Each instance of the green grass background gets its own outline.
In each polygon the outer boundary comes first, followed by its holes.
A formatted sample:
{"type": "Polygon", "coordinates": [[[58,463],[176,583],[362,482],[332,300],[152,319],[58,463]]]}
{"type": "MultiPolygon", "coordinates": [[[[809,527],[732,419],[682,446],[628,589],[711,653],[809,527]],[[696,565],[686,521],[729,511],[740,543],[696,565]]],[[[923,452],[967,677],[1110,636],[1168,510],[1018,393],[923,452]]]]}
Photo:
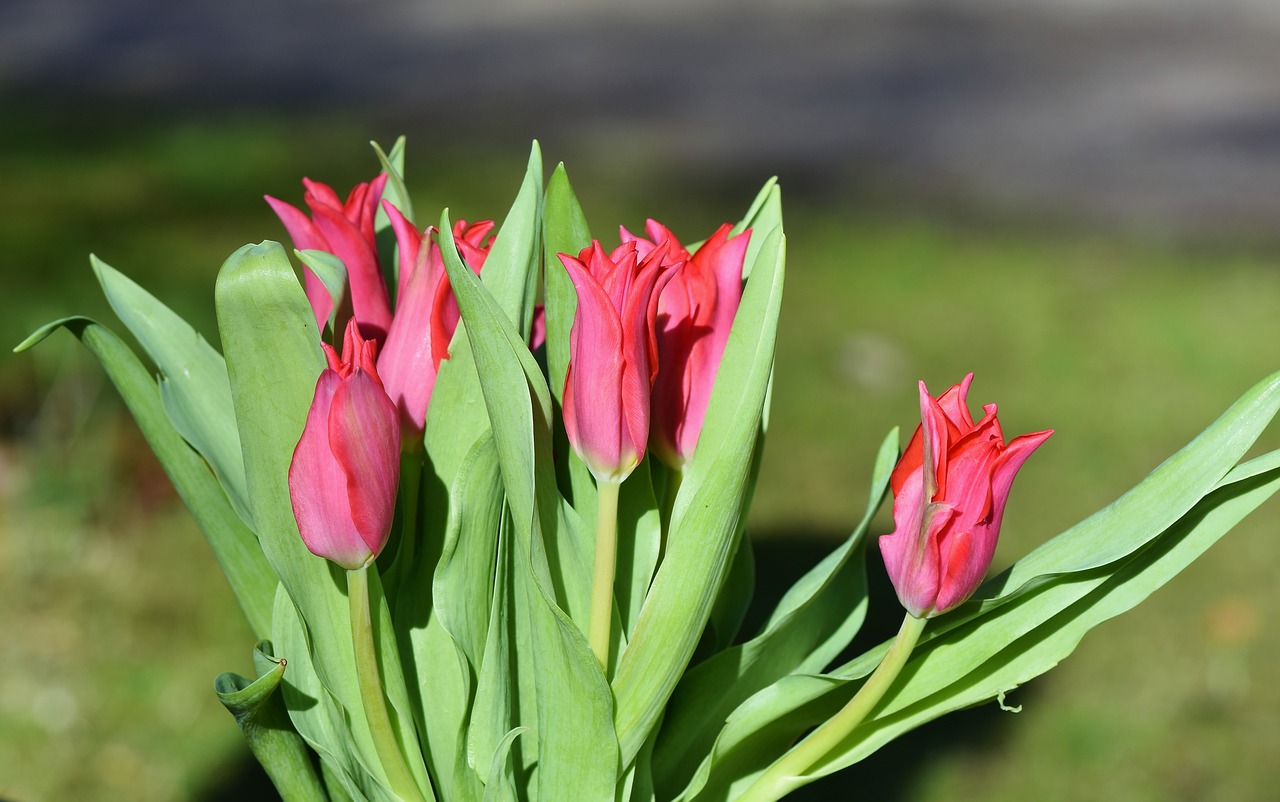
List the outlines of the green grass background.
{"type": "MultiPolygon", "coordinates": [[[[750,522],[768,554],[819,554],[860,516],[874,448],[890,426],[915,426],[915,380],[924,378],[935,394],[974,370],[973,405],[996,400],[1008,435],[1049,427],[1058,431],[1020,474],[1006,517],[996,568],[1112,500],[1199,431],[1251,384],[1280,367],[1280,254],[1264,243],[1098,233],[1081,225],[1009,215],[879,204],[836,191],[820,203],[785,196],[789,267],[766,461],[750,522]]],[[[212,678],[223,670],[249,671],[252,639],[209,552],[101,374],[69,336],[61,335],[26,354],[0,359],[0,798],[12,801],[219,799],[247,761],[238,730],[212,694],[212,678]]],[[[1273,800],[1274,755],[1280,752],[1280,697],[1270,673],[1280,656],[1280,635],[1266,623],[1280,600],[1276,507],[1270,504],[1139,609],[1093,632],[1065,665],[1013,695],[1023,713],[966,714],[934,724],[856,775],[877,800],[1273,800]]],[[[303,174],[346,188],[377,170],[365,140],[396,136],[337,118],[284,119],[243,116],[218,121],[54,111],[13,101],[0,144],[0,340],[12,346],[45,320],[81,312],[115,325],[87,266],[91,251],[139,281],[217,343],[210,293],[221,260],[244,242],[285,236],[261,194],[300,202],[303,174]]],[[[652,215],[693,241],[742,211],[766,176],[706,183],[633,156],[568,164],[596,235],[611,242],[618,222],[634,229],[652,215]]],[[[410,138],[408,173],[420,217],[449,204],[455,217],[474,219],[504,214],[519,180],[524,153],[420,147],[410,138]]],[[[788,579],[780,558],[759,565],[763,585],[788,579]]],[[[806,798],[840,798],[829,784],[806,798]]],[[[562,157],[546,142],[549,163],[562,157]]]]}

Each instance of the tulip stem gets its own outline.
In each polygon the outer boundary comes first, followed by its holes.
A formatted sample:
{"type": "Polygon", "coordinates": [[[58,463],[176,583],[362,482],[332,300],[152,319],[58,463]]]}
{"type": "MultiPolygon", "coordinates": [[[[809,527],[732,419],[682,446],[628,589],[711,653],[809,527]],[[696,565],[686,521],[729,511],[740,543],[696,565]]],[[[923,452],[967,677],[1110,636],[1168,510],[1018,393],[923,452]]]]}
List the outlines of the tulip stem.
{"type": "Polygon", "coordinates": [[[738,798],[736,802],[774,802],[811,780],[803,774],[830,753],[861,724],[890,688],[900,673],[917,643],[927,620],[915,617],[908,613],[896,637],[876,669],[846,706],[773,764],[738,798]]]}
{"type": "Polygon", "coordinates": [[[347,570],[348,597],[356,668],[362,703],[377,757],[385,772],[391,791],[403,800],[420,800],[424,799],[406,764],[393,729],[384,693],[373,634],[370,606],[367,566],[347,570]]]}
{"type": "Polygon", "coordinates": [[[591,605],[588,629],[588,641],[597,659],[607,675],[613,609],[617,543],[617,514],[620,483],[601,480],[597,485],[597,519],[591,605]]]}

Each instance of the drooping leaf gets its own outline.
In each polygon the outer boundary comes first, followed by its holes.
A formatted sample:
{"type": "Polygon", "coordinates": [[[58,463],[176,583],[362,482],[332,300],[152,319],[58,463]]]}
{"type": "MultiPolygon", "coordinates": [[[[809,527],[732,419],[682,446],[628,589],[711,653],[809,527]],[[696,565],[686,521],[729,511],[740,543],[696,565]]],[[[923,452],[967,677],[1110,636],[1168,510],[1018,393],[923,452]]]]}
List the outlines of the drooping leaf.
{"type": "Polygon", "coordinates": [[[161,395],[155,383],[135,354],[109,329],[87,318],[75,317],[53,322],[39,329],[14,350],[21,351],[34,346],[56,329],[64,327],[77,337],[98,360],[119,392],[173,485],[207,540],[255,634],[262,639],[271,634],[271,612],[277,584],[276,575],[264,555],[254,534],[232,507],[226,493],[205,462],[186,442],[162,407],[161,395]]]}

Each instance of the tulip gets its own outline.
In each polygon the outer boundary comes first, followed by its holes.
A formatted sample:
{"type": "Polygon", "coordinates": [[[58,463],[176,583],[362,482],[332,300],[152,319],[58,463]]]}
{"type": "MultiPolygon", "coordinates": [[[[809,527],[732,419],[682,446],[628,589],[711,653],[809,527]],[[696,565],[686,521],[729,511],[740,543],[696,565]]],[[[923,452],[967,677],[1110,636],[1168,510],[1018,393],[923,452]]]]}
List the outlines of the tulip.
{"type": "MultiPolygon", "coordinates": [[[[384,172],[368,183],[357,184],[344,203],[330,186],[304,178],[304,200],[311,211],[311,218],[292,205],[269,196],[264,196],[285,226],[298,250],[321,250],[332,254],[342,261],[347,271],[352,312],[365,338],[381,341],[386,335],[391,322],[391,311],[385,283],[378,262],[374,224],[375,215],[387,178],[384,172]]],[[[327,287],[309,270],[304,269],[306,294],[315,314],[318,327],[322,332],[334,308],[327,287]]]]}
{"type": "Polygon", "coordinates": [[[658,370],[652,393],[652,423],[651,442],[656,456],[677,472],[691,459],[700,433],[717,372],[742,294],[742,274],[750,230],[730,238],[731,225],[723,224],[692,256],[666,227],[651,219],[645,224],[650,240],[639,238],[622,228],[622,241],[634,241],[642,257],[662,243],[668,243],[667,260],[685,262],[685,266],[672,278],[660,295],[657,320],[658,370]]]}
{"type": "Polygon", "coordinates": [[[599,482],[620,483],[642,460],[649,434],[651,388],[659,365],[656,337],[657,306],[662,289],[683,263],[666,261],[667,245],[662,244],[642,259],[634,242],[624,243],[608,255],[596,240],[576,257],[558,254],[574,285],[578,301],[571,332],[570,356],[562,402],[566,433],[571,445],[599,482]]]}
{"type": "Polygon", "coordinates": [[[986,574],[994,553],[1004,510],[1014,477],[1029,455],[1053,433],[1049,430],[1023,435],[1005,444],[998,421],[996,404],[984,405],[985,416],[975,425],[965,399],[972,378],[971,374],[934,400],[922,381],[919,386],[922,422],[891,476],[895,531],[878,539],[885,565],[900,601],[911,616],[928,619],[949,611],[969,598],[986,574]]]}
{"type": "Polygon", "coordinates": [[[362,338],[354,319],[347,324],[342,358],[326,343],[322,343],[328,364],[317,380],[313,401],[300,439],[294,452],[288,475],[292,505],[302,539],[311,552],[352,571],[372,563],[385,545],[392,525],[400,466],[400,442],[396,408],[385,392],[376,370],[376,343],[362,338]]]}
{"type": "MultiPolygon", "coordinates": [[[[440,363],[448,357],[448,347],[459,322],[460,314],[446,275],[440,248],[432,236],[433,228],[421,233],[389,202],[383,202],[397,238],[401,270],[395,313],[377,364],[385,389],[399,411],[402,432],[407,441],[419,439],[424,429],[427,409],[440,363]]],[[[454,226],[455,240],[466,264],[478,273],[483,265],[490,247],[488,240],[494,225],[490,220],[470,225],[459,219],[454,226]]]]}

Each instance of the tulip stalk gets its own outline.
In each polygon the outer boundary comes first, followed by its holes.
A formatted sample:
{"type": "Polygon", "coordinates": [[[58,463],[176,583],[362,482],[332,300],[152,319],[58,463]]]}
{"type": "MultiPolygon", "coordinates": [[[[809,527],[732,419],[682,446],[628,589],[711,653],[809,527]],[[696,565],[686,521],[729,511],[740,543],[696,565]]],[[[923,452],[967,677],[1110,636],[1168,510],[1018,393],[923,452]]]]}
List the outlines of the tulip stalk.
{"type": "Polygon", "coordinates": [[[893,685],[914,649],[928,619],[915,617],[908,612],[896,637],[879,665],[851,700],[834,716],[815,730],[794,748],[773,764],[738,798],[738,802],[772,802],[781,798],[800,785],[796,780],[834,749],[860,725],[893,685]]]}
{"type": "Polygon", "coordinates": [[[362,703],[377,757],[385,772],[391,791],[401,799],[417,801],[425,799],[408,769],[393,729],[383,688],[372,629],[367,566],[347,570],[348,597],[356,668],[362,703]]]}
{"type": "Polygon", "coordinates": [[[613,607],[617,544],[617,517],[620,482],[600,481],[597,486],[597,519],[591,603],[588,631],[588,640],[594,654],[607,675],[613,607]]]}

